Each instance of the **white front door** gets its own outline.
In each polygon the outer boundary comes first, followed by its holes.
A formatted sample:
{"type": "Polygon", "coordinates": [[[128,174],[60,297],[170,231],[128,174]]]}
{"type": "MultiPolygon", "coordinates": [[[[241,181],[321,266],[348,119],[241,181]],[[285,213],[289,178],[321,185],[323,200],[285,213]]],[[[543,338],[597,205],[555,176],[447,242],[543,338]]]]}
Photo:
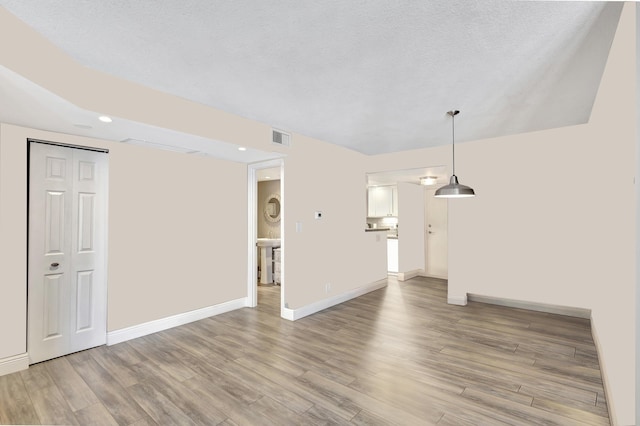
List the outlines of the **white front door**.
{"type": "Polygon", "coordinates": [[[31,364],[106,343],[106,228],[108,165],[108,155],[101,152],[30,142],[29,210],[28,322],[28,351],[31,364]]]}
{"type": "Polygon", "coordinates": [[[425,195],[425,203],[426,235],[425,247],[426,255],[426,275],[433,277],[447,279],[448,275],[448,228],[447,211],[448,205],[446,199],[434,197],[435,189],[427,189],[425,195]]]}

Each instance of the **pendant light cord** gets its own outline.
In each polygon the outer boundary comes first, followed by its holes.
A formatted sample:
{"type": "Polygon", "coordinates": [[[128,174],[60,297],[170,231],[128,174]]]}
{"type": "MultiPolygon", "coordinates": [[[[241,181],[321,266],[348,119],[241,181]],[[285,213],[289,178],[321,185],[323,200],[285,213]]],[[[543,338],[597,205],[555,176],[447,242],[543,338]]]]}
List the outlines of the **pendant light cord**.
{"type": "Polygon", "coordinates": [[[453,157],[452,167],[453,175],[455,175],[455,113],[451,115],[452,117],[452,159],[453,157]]]}

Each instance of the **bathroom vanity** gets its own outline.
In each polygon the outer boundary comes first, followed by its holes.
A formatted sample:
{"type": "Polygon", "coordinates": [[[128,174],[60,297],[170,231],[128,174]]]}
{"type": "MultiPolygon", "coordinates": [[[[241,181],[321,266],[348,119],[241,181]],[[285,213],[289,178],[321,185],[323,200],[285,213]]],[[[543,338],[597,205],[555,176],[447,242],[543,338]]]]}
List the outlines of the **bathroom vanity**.
{"type": "Polygon", "coordinates": [[[257,238],[257,246],[260,251],[260,284],[270,284],[274,282],[273,267],[273,249],[280,247],[280,239],[262,238],[257,238]]]}

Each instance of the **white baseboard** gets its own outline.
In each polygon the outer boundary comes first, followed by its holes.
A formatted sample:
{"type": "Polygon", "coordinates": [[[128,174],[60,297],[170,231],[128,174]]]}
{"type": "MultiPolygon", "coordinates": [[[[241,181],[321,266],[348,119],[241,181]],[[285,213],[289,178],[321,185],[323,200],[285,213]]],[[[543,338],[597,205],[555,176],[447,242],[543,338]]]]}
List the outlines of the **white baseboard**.
{"type": "Polygon", "coordinates": [[[183,313],[129,327],[113,331],[107,333],[107,345],[112,345],[129,340],[199,320],[241,308],[247,306],[247,298],[242,298],[215,305],[183,313]]]}
{"type": "Polygon", "coordinates": [[[419,276],[429,278],[433,278],[447,281],[448,279],[448,277],[447,276],[443,276],[428,274],[426,272],[422,271],[419,275],[419,276]]]}
{"type": "Polygon", "coordinates": [[[27,353],[17,355],[0,359],[0,376],[11,374],[23,370],[28,369],[29,365],[29,358],[27,353]]]}
{"type": "Polygon", "coordinates": [[[601,346],[599,338],[597,332],[597,328],[594,321],[593,316],[590,317],[592,338],[593,338],[596,349],[596,353],[598,354],[598,359],[603,385],[606,403],[610,421],[613,426],[618,424],[617,420],[614,416],[615,411],[613,407],[614,404],[612,398],[610,398],[611,393],[610,390],[610,385],[607,372],[604,366],[604,363],[601,362],[601,346]]]}
{"type": "Polygon", "coordinates": [[[500,298],[496,297],[468,294],[468,300],[471,301],[497,305],[508,307],[524,309],[535,311],[562,315],[580,318],[589,319],[591,318],[591,310],[589,309],[556,305],[533,302],[524,301],[500,298]]]}
{"type": "Polygon", "coordinates": [[[281,317],[284,319],[291,321],[295,321],[295,311],[296,310],[284,307],[281,310],[281,317]]]}
{"type": "Polygon", "coordinates": [[[417,269],[415,270],[404,272],[399,272],[397,275],[399,281],[405,281],[410,279],[422,275],[420,274],[425,272],[421,269],[417,269]]]}
{"type": "Polygon", "coordinates": [[[365,294],[387,286],[387,280],[386,278],[370,284],[354,289],[342,294],[329,298],[295,309],[283,308],[281,313],[281,317],[288,320],[294,321],[347,301],[365,294]]]}
{"type": "Polygon", "coordinates": [[[447,300],[448,304],[463,306],[467,306],[467,296],[466,294],[462,296],[455,296],[449,295],[447,300]]]}

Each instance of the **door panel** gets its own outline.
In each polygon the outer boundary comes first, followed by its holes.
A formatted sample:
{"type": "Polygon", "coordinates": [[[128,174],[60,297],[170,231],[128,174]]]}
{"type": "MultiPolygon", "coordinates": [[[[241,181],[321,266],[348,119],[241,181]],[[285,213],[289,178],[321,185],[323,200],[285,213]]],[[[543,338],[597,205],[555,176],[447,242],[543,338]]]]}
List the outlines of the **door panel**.
{"type": "Polygon", "coordinates": [[[72,250],[74,262],[74,272],[71,286],[75,305],[72,314],[73,334],[71,340],[71,353],[106,343],[106,285],[105,281],[106,255],[105,247],[106,237],[106,188],[107,172],[106,155],[88,151],[74,150],[74,167],[73,180],[75,201],[72,220],[74,224],[72,232],[72,250]]]}
{"type": "Polygon", "coordinates": [[[79,196],[78,208],[79,206],[78,223],[78,248],[79,252],[89,252],[93,250],[93,233],[95,225],[94,202],[95,194],[89,194],[81,193],[79,196]]]}
{"type": "Polygon", "coordinates": [[[63,158],[52,155],[48,155],[46,158],[46,178],[49,180],[55,180],[64,181],[66,178],[66,170],[67,158],[63,158]]]}
{"type": "Polygon", "coordinates": [[[65,225],[65,193],[58,191],[47,191],[46,195],[45,210],[45,224],[46,228],[45,241],[45,254],[63,254],[65,225]]]}
{"type": "Polygon", "coordinates": [[[106,343],[106,236],[107,154],[31,142],[30,148],[29,239],[28,320],[28,348],[30,364],[106,343]]]}
{"type": "Polygon", "coordinates": [[[56,338],[61,338],[66,337],[63,326],[68,315],[65,315],[63,304],[64,293],[64,276],[60,274],[49,275],[44,277],[44,291],[42,308],[43,328],[43,336],[45,340],[50,340],[56,338]]]}
{"type": "Polygon", "coordinates": [[[77,303],[76,308],[76,326],[75,331],[78,332],[92,329],[93,325],[93,319],[94,315],[92,302],[93,298],[93,271],[80,271],[77,275],[77,292],[76,297],[77,303]]]}

